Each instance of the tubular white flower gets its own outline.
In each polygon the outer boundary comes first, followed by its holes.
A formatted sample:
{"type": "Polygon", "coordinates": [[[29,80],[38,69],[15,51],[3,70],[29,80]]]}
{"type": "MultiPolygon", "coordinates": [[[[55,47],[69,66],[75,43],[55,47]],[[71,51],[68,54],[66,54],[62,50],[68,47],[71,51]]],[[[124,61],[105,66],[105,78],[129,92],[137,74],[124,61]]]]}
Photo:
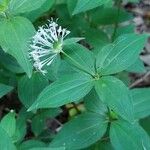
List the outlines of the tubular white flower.
{"type": "Polygon", "coordinates": [[[36,69],[44,74],[46,73],[46,70],[43,70],[43,68],[45,65],[49,66],[56,58],[58,54],[62,52],[63,41],[66,36],[71,32],[67,30],[58,25],[57,23],[52,20],[54,19],[50,20],[48,24],[44,26],[40,27],[39,28],[37,32],[33,38],[33,39],[31,46],[31,50],[33,51],[29,52],[29,56],[34,62],[34,66],[36,69]]]}

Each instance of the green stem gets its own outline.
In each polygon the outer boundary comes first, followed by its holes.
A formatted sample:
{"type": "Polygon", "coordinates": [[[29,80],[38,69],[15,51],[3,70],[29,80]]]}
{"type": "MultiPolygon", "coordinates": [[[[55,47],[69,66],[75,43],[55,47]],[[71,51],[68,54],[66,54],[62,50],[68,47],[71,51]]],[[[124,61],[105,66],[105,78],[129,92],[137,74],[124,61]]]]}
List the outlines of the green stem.
{"type": "Polygon", "coordinates": [[[66,53],[63,51],[62,50],[62,54],[63,54],[67,57],[75,64],[76,64],[76,67],[80,70],[90,75],[94,78],[95,76],[84,69],[82,67],[78,62],[71,57],[66,53]]]}
{"type": "Polygon", "coordinates": [[[111,41],[114,42],[117,31],[118,25],[119,15],[120,17],[121,4],[122,0],[117,0],[116,4],[118,9],[117,12],[117,16],[116,21],[114,25],[114,31],[111,38],[111,41]]]}

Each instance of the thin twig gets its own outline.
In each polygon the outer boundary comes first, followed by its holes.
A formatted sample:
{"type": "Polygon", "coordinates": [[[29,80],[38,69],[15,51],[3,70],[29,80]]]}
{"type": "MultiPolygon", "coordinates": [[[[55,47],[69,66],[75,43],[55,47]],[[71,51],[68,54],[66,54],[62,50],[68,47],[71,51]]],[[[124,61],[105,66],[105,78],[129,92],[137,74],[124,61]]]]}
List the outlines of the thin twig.
{"type": "Polygon", "coordinates": [[[146,78],[150,75],[150,71],[149,70],[146,74],[139,79],[132,83],[129,87],[130,88],[134,88],[135,87],[142,82],[145,81],[146,78]]]}

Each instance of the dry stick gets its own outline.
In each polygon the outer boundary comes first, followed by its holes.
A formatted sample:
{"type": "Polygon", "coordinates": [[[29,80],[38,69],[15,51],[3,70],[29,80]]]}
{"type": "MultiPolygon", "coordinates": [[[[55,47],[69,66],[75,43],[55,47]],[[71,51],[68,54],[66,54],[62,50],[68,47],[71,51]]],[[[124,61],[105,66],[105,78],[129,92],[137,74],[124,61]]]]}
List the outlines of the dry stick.
{"type": "Polygon", "coordinates": [[[150,71],[148,71],[144,76],[132,83],[129,87],[130,88],[132,88],[136,86],[142,82],[150,75],[150,71]]]}

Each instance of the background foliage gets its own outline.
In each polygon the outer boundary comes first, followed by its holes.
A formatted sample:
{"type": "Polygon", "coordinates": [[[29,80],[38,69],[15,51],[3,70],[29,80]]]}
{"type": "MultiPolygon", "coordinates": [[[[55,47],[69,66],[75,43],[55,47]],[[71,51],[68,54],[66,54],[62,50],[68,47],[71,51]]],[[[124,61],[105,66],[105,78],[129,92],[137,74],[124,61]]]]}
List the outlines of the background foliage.
{"type": "Polygon", "coordinates": [[[149,35],[145,33],[141,34],[135,33],[135,26],[133,22],[134,16],[123,8],[122,3],[126,3],[131,2],[135,3],[139,0],[39,0],[35,1],[27,0],[0,0],[0,99],[0,112],[1,116],[0,127],[0,149],[7,150],[106,150],[150,150],[149,126],[147,127],[149,123],[150,107],[150,88],[132,88],[136,86],[130,84],[128,75],[131,73],[144,73],[147,71],[140,57],[141,52],[144,47],[149,35]],[[38,27],[47,23],[47,20],[52,18],[58,19],[58,23],[71,31],[68,40],[64,40],[63,51],[51,65],[45,67],[48,73],[44,75],[34,69],[33,64],[29,57],[30,45],[38,27]]]}

